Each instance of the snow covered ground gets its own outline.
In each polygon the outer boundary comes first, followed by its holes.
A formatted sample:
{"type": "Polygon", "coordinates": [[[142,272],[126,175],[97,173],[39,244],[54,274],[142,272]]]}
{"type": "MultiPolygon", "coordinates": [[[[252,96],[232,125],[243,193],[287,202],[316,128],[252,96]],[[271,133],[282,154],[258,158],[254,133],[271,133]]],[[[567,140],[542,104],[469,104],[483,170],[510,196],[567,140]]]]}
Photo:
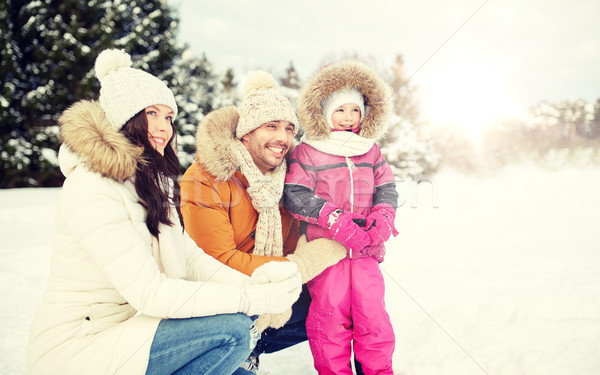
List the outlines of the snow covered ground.
{"type": "MultiPolygon", "coordinates": [[[[490,177],[471,177],[445,170],[429,182],[417,184],[399,183],[402,204],[398,212],[396,224],[401,234],[389,242],[387,259],[381,267],[386,279],[388,311],[394,324],[396,339],[394,366],[395,374],[526,375],[600,374],[600,168],[568,168],[550,172],[527,166],[510,167],[490,177]]],[[[28,329],[46,283],[51,252],[54,206],[58,189],[0,190],[0,297],[1,303],[0,374],[26,374],[25,351],[28,329]]],[[[315,374],[307,343],[261,358],[261,375],[297,374],[315,374]]]]}

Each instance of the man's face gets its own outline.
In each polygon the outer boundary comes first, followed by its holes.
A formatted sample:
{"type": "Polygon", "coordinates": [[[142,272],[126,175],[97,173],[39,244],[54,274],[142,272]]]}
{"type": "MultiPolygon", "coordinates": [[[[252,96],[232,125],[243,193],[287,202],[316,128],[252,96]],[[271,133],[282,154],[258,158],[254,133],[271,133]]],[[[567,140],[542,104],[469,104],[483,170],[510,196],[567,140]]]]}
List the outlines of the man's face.
{"type": "Polygon", "coordinates": [[[272,121],[263,124],[251,132],[242,137],[242,142],[249,152],[253,159],[255,164],[263,174],[281,165],[287,152],[292,144],[294,135],[294,127],[289,121],[272,121]]]}

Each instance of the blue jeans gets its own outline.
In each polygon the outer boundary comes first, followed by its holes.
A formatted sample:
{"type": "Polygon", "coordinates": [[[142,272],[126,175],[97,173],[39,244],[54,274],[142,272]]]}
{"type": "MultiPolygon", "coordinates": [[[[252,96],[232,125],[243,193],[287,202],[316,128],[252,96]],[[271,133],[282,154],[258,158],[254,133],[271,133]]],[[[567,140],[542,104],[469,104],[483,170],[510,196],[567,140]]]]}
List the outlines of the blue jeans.
{"type": "Polygon", "coordinates": [[[222,375],[230,375],[247,359],[258,338],[253,333],[253,320],[243,314],[225,314],[215,316],[181,319],[164,319],[159,324],[151,348],[146,375],[194,374],[199,375],[205,374],[222,375]]]}

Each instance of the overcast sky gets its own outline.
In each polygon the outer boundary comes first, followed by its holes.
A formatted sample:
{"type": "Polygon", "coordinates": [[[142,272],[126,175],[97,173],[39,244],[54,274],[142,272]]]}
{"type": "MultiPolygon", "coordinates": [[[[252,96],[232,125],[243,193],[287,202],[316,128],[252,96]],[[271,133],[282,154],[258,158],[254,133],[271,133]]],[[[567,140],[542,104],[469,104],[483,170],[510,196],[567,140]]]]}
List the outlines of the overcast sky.
{"type": "Polygon", "coordinates": [[[179,11],[180,20],[179,39],[188,44],[197,55],[204,53],[215,66],[235,68],[239,72],[261,68],[280,75],[292,60],[302,80],[306,79],[330,56],[349,52],[373,56],[384,63],[391,64],[396,54],[403,54],[412,85],[417,86],[423,117],[434,124],[462,122],[464,126],[474,129],[495,117],[518,114],[542,100],[576,100],[581,98],[593,103],[600,95],[600,0],[456,0],[386,1],[380,0],[346,1],[309,0],[293,2],[270,0],[238,1],[169,0],[179,11]]]}

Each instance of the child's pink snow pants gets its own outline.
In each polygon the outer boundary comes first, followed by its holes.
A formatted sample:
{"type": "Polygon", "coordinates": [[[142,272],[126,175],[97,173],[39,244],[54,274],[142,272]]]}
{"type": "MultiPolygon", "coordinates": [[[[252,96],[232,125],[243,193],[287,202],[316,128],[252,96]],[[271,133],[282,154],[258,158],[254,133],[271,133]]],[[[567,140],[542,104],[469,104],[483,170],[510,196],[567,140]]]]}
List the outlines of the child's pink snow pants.
{"type": "Polygon", "coordinates": [[[377,374],[392,374],[392,357],[395,346],[395,338],[389,316],[385,310],[384,297],[384,281],[377,260],[371,257],[354,259],[344,259],[329,268],[308,283],[312,300],[306,322],[307,333],[315,367],[320,375],[351,375],[351,344],[353,339],[354,355],[361,364],[366,375],[377,374]]]}

